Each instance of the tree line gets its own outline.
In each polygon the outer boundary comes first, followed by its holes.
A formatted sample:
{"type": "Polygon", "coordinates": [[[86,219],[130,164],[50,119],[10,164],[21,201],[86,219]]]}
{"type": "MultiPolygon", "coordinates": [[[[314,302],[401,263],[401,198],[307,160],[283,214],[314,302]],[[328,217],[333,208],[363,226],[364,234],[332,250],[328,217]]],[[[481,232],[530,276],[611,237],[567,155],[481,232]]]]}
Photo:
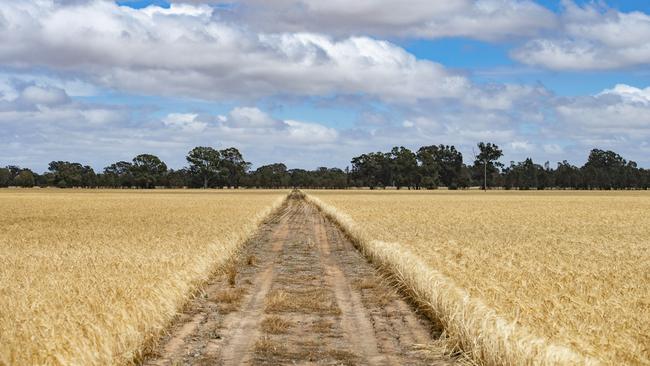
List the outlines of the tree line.
{"type": "Polygon", "coordinates": [[[141,154],[128,161],[118,161],[104,168],[102,172],[96,173],[90,166],[68,161],[52,161],[48,166],[48,171],[41,174],[13,165],[0,169],[0,187],[16,186],[26,187],[141,188],[146,189],[159,187],[176,188],[287,188],[332,188],[367,187],[373,189],[390,187],[412,189],[433,189],[444,187],[451,189],[461,189],[471,187],[517,189],[648,189],[650,185],[650,170],[639,168],[635,162],[628,161],[615,152],[596,149],[591,150],[586,163],[581,168],[562,160],[553,169],[548,162],[541,165],[528,158],[521,162],[512,162],[507,166],[498,160],[504,155],[496,144],[482,142],[477,145],[478,151],[471,165],[464,164],[463,154],[452,145],[438,145],[424,146],[415,151],[401,146],[392,148],[389,152],[371,152],[352,158],[351,167],[345,169],[321,167],[314,170],[289,169],[282,163],[268,164],[251,171],[251,163],[246,161],[239,150],[233,147],[220,150],[203,146],[192,149],[186,156],[188,166],[179,170],[170,169],[159,157],[149,154],[141,154]]]}

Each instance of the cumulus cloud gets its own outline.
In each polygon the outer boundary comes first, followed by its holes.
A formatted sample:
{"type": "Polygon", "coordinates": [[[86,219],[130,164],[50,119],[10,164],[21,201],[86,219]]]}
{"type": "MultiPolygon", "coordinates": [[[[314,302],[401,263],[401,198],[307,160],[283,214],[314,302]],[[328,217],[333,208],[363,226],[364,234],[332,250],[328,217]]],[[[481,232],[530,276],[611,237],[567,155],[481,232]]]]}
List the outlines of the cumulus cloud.
{"type": "Polygon", "coordinates": [[[369,151],[386,150],[395,145],[403,145],[413,149],[430,144],[453,144],[462,151],[469,163],[472,158],[472,149],[478,141],[495,142],[505,150],[507,160],[519,161],[529,156],[538,161],[567,159],[579,163],[585,158],[588,150],[594,147],[611,148],[643,164],[647,160],[639,146],[648,146],[650,105],[613,95],[612,90],[632,90],[620,85],[591,97],[547,98],[542,106],[534,107],[527,103],[513,105],[514,110],[470,108],[458,103],[442,108],[430,104],[403,110],[379,124],[360,121],[354,126],[332,128],[324,120],[319,123],[295,119],[281,119],[256,106],[247,105],[235,107],[225,114],[196,111],[168,113],[159,118],[157,111],[133,113],[113,106],[92,104],[75,101],[26,109],[18,104],[19,96],[11,101],[1,102],[0,121],[3,131],[0,142],[5,147],[0,153],[0,164],[16,163],[40,169],[52,159],[80,160],[99,169],[117,160],[128,160],[137,154],[145,152],[157,154],[173,167],[183,167],[185,153],[194,146],[207,145],[219,148],[236,146],[256,165],[282,161],[293,167],[315,168],[314,164],[346,167],[351,157],[369,151]],[[540,118],[537,108],[554,110],[540,118]],[[534,121],[527,127],[520,121],[534,121]]]}
{"type": "Polygon", "coordinates": [[[209,124],[203,121],[198,120],[198,114],[186,113],[171,113],[162,119],[163,124],[167,126],[175,127],[185,131],[198,132],[204,131],[209,124]]]}
{"type": "Polygon", "coordinates": [[[580,6],[568,0],[563,2],[565,9],[562,16],[562,24],[561,31],[555,37],[532,39],[523,46],[512,53],[515,59],[527,64],[558,70],[597,70],[612,69],[641,66],[650,64],[650,15],[637,11],[626,13],[605,7],[599,3],[590,3],[580,6]]]}
{"type": "Polygon", "coordinates": [[[550,144],[545,144],[543,145],[543,149],[544,153],[555,156],[559,156],[565,153],[563,147],[558,144],[552,143],[548,143],[550,144]]]}
{"type": "Polygon", "coordinates": [[[610,89],[606,89],[597,95],[602,97],[609,96],[616,96],[620,97],[622,101],[626,102],[635,103],[640,103],[646,105],[650,105],[650,86],[644,89],[638,88],[623,84],[617,84],[614,88],[610,89]]]}
{"type": "Polygon", "coordinates": [[[28,131],[37,127],[41,124],[49,126],[56,124],[64,125],[71,128],[83,128],[93,125],[100,125],[123,121],[125,117],[125,111],[114,106],[105,106],[73,102],[65,90],[49,85],[13,83],[0,79],[0,91],[4,90],[5,98],[0,99],[0,124],[7,126],[17,126],[19,130],[28,131]]]}
{"type": "Polygon", "coordinates": [[[518,150],[528,152],[533,152],[536,147],[535,145],[527,141],[514,141],[509,144],[510,148],[514,150],[518,150]]]}
{"type": "Polygon", "coordinates": [[[335,142],[338,136],[337,130],[321,124],[292,120],[281,120],[273,118],[272,116],[256,107],[236,107],[230,111],[228,115],[218,120],[218,126],[223,132],[236,130],[235,134],[242,134],[247,136],[256,135],[274,143],[303,145],[312,144],[325,144],[335,142]]]}
{"type": "MultiPolygon", "coordinates": [[[[565,98],[558,100],[554,107],[561,130],[557,131],[561,136],[556,138],[563,139],[574,147],[557,151],[561,153],[568,152],[567,157],[571,161],[571,155],[577,145],[584,150],[594,148],[611,149],[620,153],[630,159],[640,162],[646,166],[649,162],[647,156],[642,147],[647,146],[650,138],[650,104],[646,98],[647,89],[640,89],[624,85],[617,86],[592,96],[565,98]]],[[[550,154],[555,153],[552,145],[550,149],[545,146],[545,151],[550,154]]]]}
{"type": "Polygon", "coordinates": [[[101,0],[61,7],[50,0],[29,1],[6,3],[0,10],[4,22],[0,34],[0,63],[16,68],[40,67],[77,74],[101,86],[125,91],[211,99],[257,98],[277,94],[307,96],[330,95],[334,93],[366,95],[388,101],[408,101],[462,96],[474,86],[465,76],[449,71],[439,64],[418,59],[392,43],[365,37],[351,37],[340,39],[313,33],[283,33],[253,32],[240,25],[219,20],[213,9],[204,5],[173,5],[169,10],[151,6],[144,9],[134,9],[101,0]]]}
{"type": "Polygon", "coordinates": [[[63,89],[50,87],[42,87],[31,85],[23,89],[19,97],[22,102],[37,105],[58,105],[67,103],[71,100],[63,89]]]}
{"type": "Polygon", "coordinates": [[[338,131],[320,124],[288,120],[285,122],[288,127],[288,138],[294,141],[298,141],[302,143],[335,143],[338,136],[338,131]]]}
{"type": "Polygon", "coordinates": [[[231,14],[236,19],[242,19],[254,27],[273,32],[294,32],[306,30],[317,32],[333,33],[338,36],[361,34],[368,34],[381,37],[433,38],[450,37],[467,37],[482,40],[493,40],[534,35],[545,29],[553,28],[555,21],[555,15],[545,8],[530,0],[412,0],[406,1],[384,0],[362,0],[356,1],[332,0],[328,1],[312,0],[242,0],[231,14]]]}
{"type": "MultiPolygon", "coordinates": [[[[176,168],[185,164],[183,156],[192,146],[207,145],[218,147],[237,146],[255,164],[283,161],[292,166],[312,168],[315,163],[344,167],[354,155],[369,151],[385,150],[396,144],[411,147],[441,143],[457,145],[470,161],[472,148],[479,141],[497,142],[511,159],[558,157],[581,160],[591,147],[611,148],[637,160],[642,151],[648,151],[650,90],[621,84],[591,96],[559,98],[541,86],[509,84],[475,84],[468,76],[431,61],[421,60],[395,44],[371,37],[400,36],[430,38],[462,36],[495,41],[519,34],[533,36],[556,23],[553,14],[528,0],[409,1],[409,7],[386,1],[328,2],[307,0],[245,1],[221,11],[200,1],[163,8],[134,9],[99,0],[30,0],[4,4],[0,11],[0,125],[2,129],[0,162],[40,166],[53,158],[77,160],[81,152],[97,167],[144,152],[156,153],[176,168]],[[358,115],[352,126],[333,128],[335,121],[307,121],[300,118],[280,119],[258,106],[267,103],[283,109],[289,103],[312,103],[316,100],[334,109],[353,109],[358,115]],[[122,96],[125,92],[167,97],[181,108],[153,104],[135,112],[127,105],[91,103],[80,97],[99,93],[122,96]],[[222,115],[191,108],[186,97],[238,105],[222,115]],[[255,14],[246,13],[254,7],[260,11],[255,14]]],[[[578,7],[568,3],[559,31],[567,35],[534,39],[518,52],[524,52],[538,41],[563,46],[542,62],[523,61],[557,68],[592,67],[588,58],[616,67],[635,64],[611,51],[641,52],[646,14],[603,12],[590,5],[578,7]]]]}
{"type": "Polygon", "coordinates": [[[280,128],[284,127],[283,122],[273,118],[266,113],[255,107],[236,107],[229,113],[229,117],[226,117],[225,121],[230,126],[234,128],[280,128]]]}

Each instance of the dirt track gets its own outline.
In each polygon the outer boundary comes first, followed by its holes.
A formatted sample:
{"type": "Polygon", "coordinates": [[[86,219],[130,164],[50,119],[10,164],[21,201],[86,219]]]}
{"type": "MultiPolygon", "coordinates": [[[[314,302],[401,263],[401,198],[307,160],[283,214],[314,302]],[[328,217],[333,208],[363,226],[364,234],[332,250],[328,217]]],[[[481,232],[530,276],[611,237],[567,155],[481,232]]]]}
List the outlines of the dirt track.
{"type": "Polygon", "coordinates": [[[236,270],[211,281],[202,295],[193,300],[145,365],[275,365],[279,364],[326,365],[451,365],[455,360],[443,355],[435,346],[437,333],[429,322],[421,317],[386,284],[376,271],[354,248],[344,235],[316,209],[295,194],[278,215],[261,227],[256,237],[249,242],[242,254],[236,270]]]}

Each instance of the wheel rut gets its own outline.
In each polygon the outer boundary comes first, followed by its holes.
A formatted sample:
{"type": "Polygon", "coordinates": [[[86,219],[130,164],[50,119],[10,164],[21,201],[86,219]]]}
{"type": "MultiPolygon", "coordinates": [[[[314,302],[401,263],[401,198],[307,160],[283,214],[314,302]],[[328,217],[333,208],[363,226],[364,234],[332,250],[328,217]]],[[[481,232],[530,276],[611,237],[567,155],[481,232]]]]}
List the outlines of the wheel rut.
{"type": "Polygon", "coordinates": [[[438,338],[440,334],[428,320],[421,316],[390,286],[388,281],[358,252],[344,234],[298,193],[294,193],[279,212],[261,226],[257,233],[246,245],[230,269],[212,279],[200,294],[193,299],[142,364],[155,366],[202,365],[452,365],[460,362],[445,353],[438,338]]]}

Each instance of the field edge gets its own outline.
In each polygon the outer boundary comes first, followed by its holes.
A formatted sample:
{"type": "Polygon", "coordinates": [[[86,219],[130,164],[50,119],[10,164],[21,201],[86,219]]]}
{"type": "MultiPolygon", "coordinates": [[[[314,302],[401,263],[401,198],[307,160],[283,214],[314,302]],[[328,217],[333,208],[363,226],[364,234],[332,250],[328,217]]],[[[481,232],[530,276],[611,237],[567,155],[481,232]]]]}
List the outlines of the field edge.
{"type": "Polygon", "coordinates": [[[600,361],[565,345],[554,343],[548,339],[534,334],[523,326],[507,321],[479,299],[473,298],[450,279],[424,263],[421,259],[399,244],[382,242],[365,236],[357,223],[346,214],[310,194],[304,194],[305,199],[316,207],[342,230],[367,258],[390,275],[426,316],[443,328],[451,345],[464,352],[478,364],[487,365],[600,365],[600,361]]]}

